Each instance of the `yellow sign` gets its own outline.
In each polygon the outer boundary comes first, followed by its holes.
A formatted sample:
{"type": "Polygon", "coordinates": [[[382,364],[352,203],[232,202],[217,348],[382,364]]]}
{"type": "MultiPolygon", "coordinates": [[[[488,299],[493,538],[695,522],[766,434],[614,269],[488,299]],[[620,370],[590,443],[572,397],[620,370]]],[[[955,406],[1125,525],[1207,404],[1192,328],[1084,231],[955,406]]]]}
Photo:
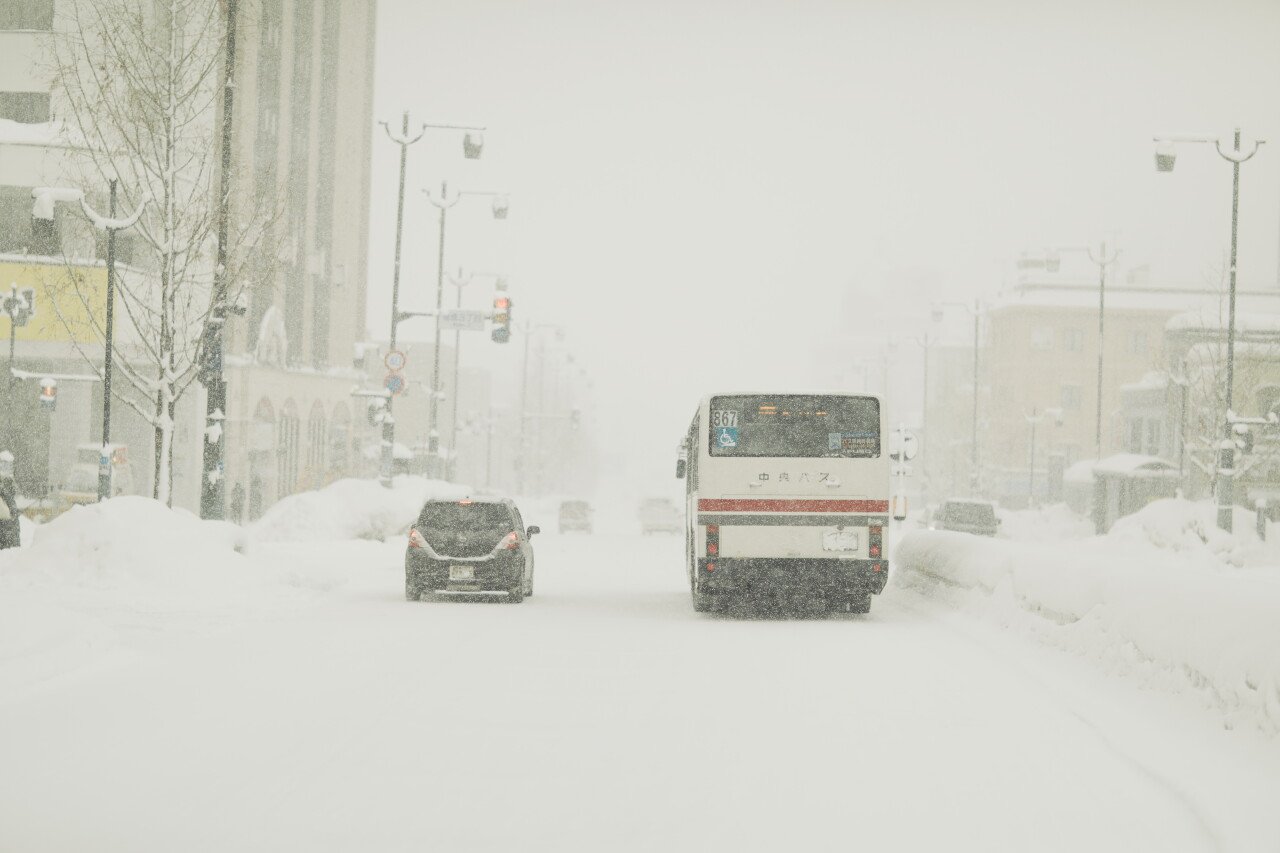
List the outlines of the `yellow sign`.
{"type": "MultiPolygon", "coordinates": [[[[8,260],[0,261],[0,297],[8,296],[15,285],[19,292],[34,297],[32,311],[25,325],[17,326],[16,340],[92,344],[102,342],[105,318],[106,266],[72,265],[34,258],[27,262],[8,260]]],[[[9,322],[8,316],[0,313],[0,324],[9,322]]],[[[1,326],[5,338],[10,330],[1,326]]]]}

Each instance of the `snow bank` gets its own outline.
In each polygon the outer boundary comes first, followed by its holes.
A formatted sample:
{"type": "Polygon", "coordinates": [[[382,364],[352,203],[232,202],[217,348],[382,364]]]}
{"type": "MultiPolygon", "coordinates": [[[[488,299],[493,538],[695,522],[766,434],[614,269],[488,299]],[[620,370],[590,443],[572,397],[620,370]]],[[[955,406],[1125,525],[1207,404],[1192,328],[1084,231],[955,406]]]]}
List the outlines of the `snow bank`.
{"type": "Polygon", "coordinates": [[[207,582],[209,572],[246,574],[247,566],[239,552],[243,533],[230,523],[202,521],[192,514],[144,497],[121,496],[102,503],[74,507],[46,524],[34,526],[29,546],[5,553],[0,558],[0,576],[8,585],[39,586],[49,583],[64,587],[112,588],[137,587],[174,589],[207,582]]]}
{"type": "Polygon", "coordinates": [[[289,496],[274,504],[249,530],[251,540],[264,542],[329,541],[357,539],[381,539],[405,532],[429,498],[462,498],[472,493],[468,486],[412,476],[394,478],[392,488],[386,488],[376,480],[358,479],[339,480],[319,490],[289,496]]]}
{"type": "Polygon", "coordinates": [[[1280,567],[1239,569],[1224,561],[1221,554],[1247,551],[1247,542],[1225,550],[1219,532],[1177,522],[1200,518],[1202,509],[1182,500],[1155,504],[1112,533],[1069,543],[997,540],[946,532],[907,533],[896,549],[894,585],[912,588],[1058,646],[1092,657],[1108,667],[1178,691],[1193,691],[1223,714],[1229,726],[1245,721],[1271,733],[1280,733],[1280,567]]]}
{"type": "Polygon", "coordinates": [[[998,516],[1001,520],[1000,537],[1019,541],[1032,540],[1044,541],[1048,539],[1077,539],[1091,536],[1094,532],[1094,526],[1091,520],[1077,515],[1066,505],[1060,503],[1034,509],[1008,510],[998,510],[998,516]]]}

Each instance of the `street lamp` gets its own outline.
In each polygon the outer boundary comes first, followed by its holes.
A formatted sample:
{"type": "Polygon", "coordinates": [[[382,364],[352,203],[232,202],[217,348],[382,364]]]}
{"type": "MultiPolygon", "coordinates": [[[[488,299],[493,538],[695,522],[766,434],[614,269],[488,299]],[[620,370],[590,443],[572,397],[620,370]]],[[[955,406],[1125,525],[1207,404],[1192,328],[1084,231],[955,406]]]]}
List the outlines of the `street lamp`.
{"type": "MultiPolygon", "coordinates": [[[[396,333],[400,315],[398,304],[407,157],[407,148],[421,139],[428,129],[465,131],[463,139],[463,151],[465,159],[479,159],[483,145],[483,128],[464,126],[422,123],[415,135],[409,136],[409,114],[406,110],[402,116],[402,127],[398,134],[393,132],[387,122],[380,122],[388,138],[400,147],[400,162],[394,259],[389,351],[394,352],[396,348],[396,333]]],[[[390,488],[393,470],[393,454],[395,435],[395,422],[392,413],[393,395],[388,395],[382,424],[381,483],[390,488]]]]}
{"type": "Polygon", "coordinates": [[[1057,256],[1058,252],[1082,252],[1087,254],[1089,258],[1099,268],[1098,341],[1096,389],[1096,405],[1095,436],[1096,458],[1102,459],[1103,381],[1104,372],[1105,294],[1107,267],[1116,261],[1121,253],[1118,249],[1108,255],[1106,242],[1101,240],[1099,250],[1096,255],[1092,247],[1065,247],[1052,250],[1046,263],[1046,268],[1051,272],[1056,272],[1060,262],[1057,256]]]}
{"type": "Polygon", "coordinates": [[[978,422],[979,402],[979,341],[981,310],[982,306],[980,300],[975,299],[972,305],[962,302],[939,302],[932,305],[932,319],[936,322],[940,322],[944,315],[944,309],[948,307],[957,307],[968,311],[973,317],[973,391],[972,416],[970,495],[974,496],[978,493],[979,475],[978,422]]]}
{"type": "Polygon", "coordinates": [[[1241,151],[1241,130],[1235,127],[1233,134],[1233,145],[1230,151],[1224,150],[1221,139],[1210,136],[1179,134],[1154,137],[1156,148],[1155,156],[1157,171],[1172,172],[1176,161],[1175,143],[1213,144],[1221,157],[1232,163],[1233,179],[1231,233],[1229,271],[1229,302],[1224,430],[1223,438],[1220,447],[1217,487],[1218,526],[1229,533],[1233,528],[1234,481],[1233,387],[1234,381],[1234,345],[1235,341],[1238,219],[1240,176],[1240,165],[1254,156],[1266,140],[1256,140],[1247,155],[1241,151]]]}
{"type": "MultiPolygon", "coordinates": [[[[456,476],[456,460],[458,425],[458,411],[460,403],[460,354],[461,328],[455,328],[454,359],[454,371],[452,387],[453,401],[449,445],[450,459],[447,467],[450,481],[456,476]]],[[[502,274],[478,271],[466,272],[459,268],[457,277],[449,276],[449,281],[457,288],[456,307],[462,309],[462,289],[477,276],[492,277],[496,280],[498,290],[505,291],[507,279],[502,274]]]]}
{"type": "MultiPolygon", "coordinates": [[[[516,327],[524,334],[525,340],[521,371],[520,416],[520,462],[519,495],[525,495],[528,484],[529,465],[529,446],[527,425],[529,417],[527,409],[528,383],[528,370],[530,343],[535,333],[545,330],[553,330],[559,340],[564,338],[564,328],[556,324],[547,323],[535,324],[525,323],[516,327]]],[[[542,382],[545,382],[545,370],[542,382]]]]}
{"type": "Polygon", "coordinates": [[[456,191],[451,197],[448,191],[447,182],[442,182],[438,199],[427,189],[423,190],[429,202],[439,210],[439,226],[435,334],[433,359],[432,402],[429,413],[428,448],[428,475],[432,473],[431,467],[439,468],[438,405],[442,395],[436,391],[440,386],[440,352],[441,336],[440,315],[443,310],[444,260],[447,211],[465,197],[491,197],[491,213],[495,219],[505,219],[509,208],[508,196],[504,193],[489,191],[456,191]]]}
{"type": "Polygon", "coordinates": [[[78,201],[84,213],[94,226],[107,233],[106,282],[103,379],[102,445],[99,458],[98,501],[110,498],[112,470],[110,443],[110,411],[113,358],[115,268],[116,232],[134,226],[141,216],[149,199],[145,196],[130,217],[116,219],[118,181],[112,178],[109,182],[109,203],[108,214],[105,218],[89,205],[82,190],[71,188],[36,188],[31,192],[34,198],[33,215],[36,219],[53,220],[56,201],[78,201]]]}
{"type": "Polygon", "coordinates": [[[927,448],[929,433],[927,426],[927,413],[929,397],[929,388],[928,383],[930,350],[936,340],[927,333],[923,336],[915,336],[910,339],[921,347],[923,367],[922,386],[920,436],[921,448],[923,457],[922,470],[922,482],[925,493],[925,502],[927,503],[927,490],[929,483],[929,476],[928,467],[930,460],[927,448]]]}

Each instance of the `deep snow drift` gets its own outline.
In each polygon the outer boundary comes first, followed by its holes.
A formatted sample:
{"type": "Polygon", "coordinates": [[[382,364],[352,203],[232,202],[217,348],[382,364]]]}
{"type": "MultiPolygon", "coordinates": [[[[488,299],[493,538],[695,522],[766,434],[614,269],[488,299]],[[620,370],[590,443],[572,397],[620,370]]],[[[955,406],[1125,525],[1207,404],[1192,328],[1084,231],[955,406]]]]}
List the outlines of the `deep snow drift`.
{"type": "Polygon", "coordinates": [[[1025,535],[1015,541],[936,531],[908,533],[899,544],[894,557],[894,584],[910,587],[1056,645],[1093,657],[1109,668],[1138,675],[1149,683],[1180,691],[1193,691],[1223,715],[1228,726],[1246,722],[1270,733],[1280,732],[1280,545],[1259,542],[1249,525],[1252,515],[1239,513],[1234,536],[1215,527],[1213,505],[1173,499],[1157,502],[1118,522],[1108,535],[1061,539],[1051,534],[1071,527],[1047,525],[1039,540],[1025,535]]]}

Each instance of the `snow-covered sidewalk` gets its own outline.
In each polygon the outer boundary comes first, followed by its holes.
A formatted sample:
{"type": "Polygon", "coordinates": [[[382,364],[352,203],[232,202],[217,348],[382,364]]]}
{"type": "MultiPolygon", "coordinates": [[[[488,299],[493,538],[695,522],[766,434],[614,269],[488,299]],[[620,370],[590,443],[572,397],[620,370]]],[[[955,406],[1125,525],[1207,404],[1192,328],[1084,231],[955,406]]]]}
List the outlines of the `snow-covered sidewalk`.
{"type": "Polygon", "coordinates": [[[914,589],[1041,640],[1093,658],[1106,667],[1142,678],[1145,682],[1177,691],[1192,691],[1222,715],[1227,725],[1249,724],[1271,733],[1280,732],[1280,547],[1259,542],[1248,527],[1249,515],[1240,514],[1233,537],[1214,527],[1212,506],[1168,499],[1120,521],[1108,535],[1073,539],[1053,535],[1065,528],[1047,525],[1038,539],[1021,527],[1018,540],[990,539],[937,531],[912,532],[903,537],[894,555],[894,584],[914,589]]]}

